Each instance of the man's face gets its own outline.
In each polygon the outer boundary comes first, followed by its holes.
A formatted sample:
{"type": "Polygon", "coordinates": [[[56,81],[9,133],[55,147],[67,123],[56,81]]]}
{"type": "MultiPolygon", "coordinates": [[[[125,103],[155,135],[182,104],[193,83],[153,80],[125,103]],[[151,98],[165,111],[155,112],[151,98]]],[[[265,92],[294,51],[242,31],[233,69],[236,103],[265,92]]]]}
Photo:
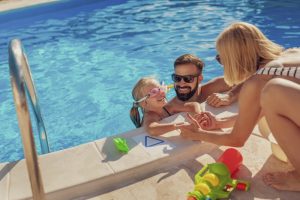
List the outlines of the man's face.
{"type": "Polygon", "coordinates": [[[197,67],[193,64],[184,64],[180,65],[175,66],[175,72],[173,76],[174,86],[177,97],[182,101],[187,101],[192,97],[193,97],[196,92],[198,88],[198,84],[203,80],[202,75],[198,75],[199,73],[197,67]]]}

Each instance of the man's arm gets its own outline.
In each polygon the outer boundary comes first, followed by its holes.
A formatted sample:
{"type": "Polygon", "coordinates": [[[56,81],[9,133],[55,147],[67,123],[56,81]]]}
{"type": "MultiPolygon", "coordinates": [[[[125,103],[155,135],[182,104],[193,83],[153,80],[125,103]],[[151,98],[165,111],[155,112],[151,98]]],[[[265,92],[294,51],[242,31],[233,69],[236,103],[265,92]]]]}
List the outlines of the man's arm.
{"type": "Polygon", "coordinates": [[[204,84],[203,83],[201,94],[206,96],[206,98],[210,95],[214,93],[221,93],[227,91],[231,89],[231,87],[227,85],[225,81],[223,76],[221,76],[213,79],[204,84]]]}
{"type": "Polygon", "coordinates": [[[208,104],[214,107],[226,106],[231,104],[236,101],[237,101],[240,91],[243,85],[243,83],[241,83],[235,86],[231,87],[229,87],[225,82],[223,78],[224,77],[219,77],[216,79],[220,79],[216,82],[211,82],[210,84],[216,83],[215,84],[218,86],[214,86],[217,88],[211,94],[211,90],[207,97],[207,99],[206,100],[208,104]],[[223,86],[221,86],[225,84],[228,86],[223,86]]]}

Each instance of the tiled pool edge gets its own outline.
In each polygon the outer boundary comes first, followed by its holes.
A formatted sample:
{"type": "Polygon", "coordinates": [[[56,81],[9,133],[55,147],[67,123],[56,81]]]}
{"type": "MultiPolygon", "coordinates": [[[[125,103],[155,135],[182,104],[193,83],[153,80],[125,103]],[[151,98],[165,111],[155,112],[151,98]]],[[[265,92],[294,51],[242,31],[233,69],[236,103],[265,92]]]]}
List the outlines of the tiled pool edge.
{"type": "MultiPolygon", "coordinates": [[[[146,152],[149,151],[144,149],[143,144],[134,143],[133,137],[145,134],[143,129],[136,129],[121,135],[131,141],[132,148],[127,155],[121,155],[115,149],[111,142],[111,138],[106,138],[72,148],[61,151],[39,156],[39,161],[45,189],[47,199],[81,199],[93,194],[100,194],[134,182],[155,173],[159,169],[164,169],[183,162],[208,152],[216,146],[207,144],[199,145],[199,142],[191,142],[174,136],[179,133],[170,132],[172,143],[176,144],[174,149],[169,150],[168,153],[163,152],[152,155],[146,152]],[[112,161],[104,157],[107,153],[112,157],[112,161]]],[[[4,168],[10,165],[13,166],[8,170],[0,171],[0,177],[3,177],[0,181],[0,187],[1,195],[1,199],[31,199],[31,189],[24,160],[20,160],[14,165],[7,163],[0,165],[4,168]]],[[[169,120],[182,120],[183,118],[170,117],[169,120]]],[[[153,146],[151,150],[157,147],[153,146]]],[[[168,138],[168,133],[165,137],[168,138]]]]}
{"type": "Polygon", "coordinates": [[[79,185],[75,185],[70,188],[64,188],[60,191],[56,191],[47,194],[47,199],[84,199],[92,197],[95,195],[100,194],[106,193],[141,180],[150,176],[154,174],[158,170],[167,169],[175,165],[186,162],[186,161],[197,157],[204,153],[210,152],[214,147],[212,144],[210,147],[211,149],[207,149],[208,145],[195,145],[199,148],[195,148],[194,144],[192,147],[183,151],[175,156],[168,156],[158,159],[156,159],[138,166],[106,176],[96,179],[92,181],[83,183],[79,185]]]}

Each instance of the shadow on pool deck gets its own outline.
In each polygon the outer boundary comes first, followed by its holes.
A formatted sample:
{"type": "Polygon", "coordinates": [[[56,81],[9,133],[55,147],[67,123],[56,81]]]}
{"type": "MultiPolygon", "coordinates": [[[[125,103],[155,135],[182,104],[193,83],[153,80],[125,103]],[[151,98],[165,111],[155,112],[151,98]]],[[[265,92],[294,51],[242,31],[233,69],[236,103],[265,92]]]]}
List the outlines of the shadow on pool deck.
{"type": "Polygon", "coordinates": [[[5,165],[1,168],[3,169],[0,169],[0,183],[1,181],[13,168],[17,165],[18,161],[15,162],[7,163],[3,164],[5,165]]]}
{"type": "MultiPolygon", "coordinates": [[[[115,200],[128,199],[139,200],[137,199],[154,200],[158,199],[171,200],[175,200],[186,199],[186,195],[188,191],[192,190],[194,186],[193,182],[194,176],[205,164],[210,163],[217,159],[223,152],[222,148],[215,147],[212,151],[200,156],[196,159],[191,160],[183,164],[166,169],[160,169],[155,173],[153,173],[146,177],[140,180],[136,180],[135,182],[124,187],[116,187],[114,190],[98,196],[91,197],[90,200],[106,200],[113,199],[115,200]]],[[[239,179],[246,180],[251,182],[251,187],[248,192],[238,191],[234,191],[229,199],[253,200],[251,199],[271,199],[294,200],[299,199],[300,193],[296,192],[279,191],[271,188],[265,185],[262,180],[262,175],[267,172],[281,170],[285,169],[286,170],[290,169],[290,166],[276,159],[274,156],[270,155],[264,163],[262,168],[257,167],[257,173],[252,173],[253,169],[249,169],[246,164],[242,166],[236,175],[239,179]]],[[[246,162],[249,162],[248,158],[246,162]]]]}

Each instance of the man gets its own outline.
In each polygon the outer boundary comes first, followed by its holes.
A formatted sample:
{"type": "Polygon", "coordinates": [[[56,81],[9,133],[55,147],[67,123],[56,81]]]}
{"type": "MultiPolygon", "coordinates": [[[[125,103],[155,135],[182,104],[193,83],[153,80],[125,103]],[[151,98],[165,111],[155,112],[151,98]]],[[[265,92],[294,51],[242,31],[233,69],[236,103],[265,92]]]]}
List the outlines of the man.
{"type": "Polygon", "coordinates": [[[212,106],[217,107],[231,104],[233,102],[237,99],[236,95],[232,93],[231,88],[227,85],[222,77],[216,78],[206,83],[201,86],[200,84],[203,79],[202,70],[205,64],[199,58],[193,55],[189,54],[184,54],[176,59],[174,63],[174,69],[175,73],[171,75],[174,82],[174,88],[176,93],[176,97],[175,97],[169,102],[170,104],[181,105],[187,102],[197,102],[201,103],[207,100],[207,103],[212,106]]]}

